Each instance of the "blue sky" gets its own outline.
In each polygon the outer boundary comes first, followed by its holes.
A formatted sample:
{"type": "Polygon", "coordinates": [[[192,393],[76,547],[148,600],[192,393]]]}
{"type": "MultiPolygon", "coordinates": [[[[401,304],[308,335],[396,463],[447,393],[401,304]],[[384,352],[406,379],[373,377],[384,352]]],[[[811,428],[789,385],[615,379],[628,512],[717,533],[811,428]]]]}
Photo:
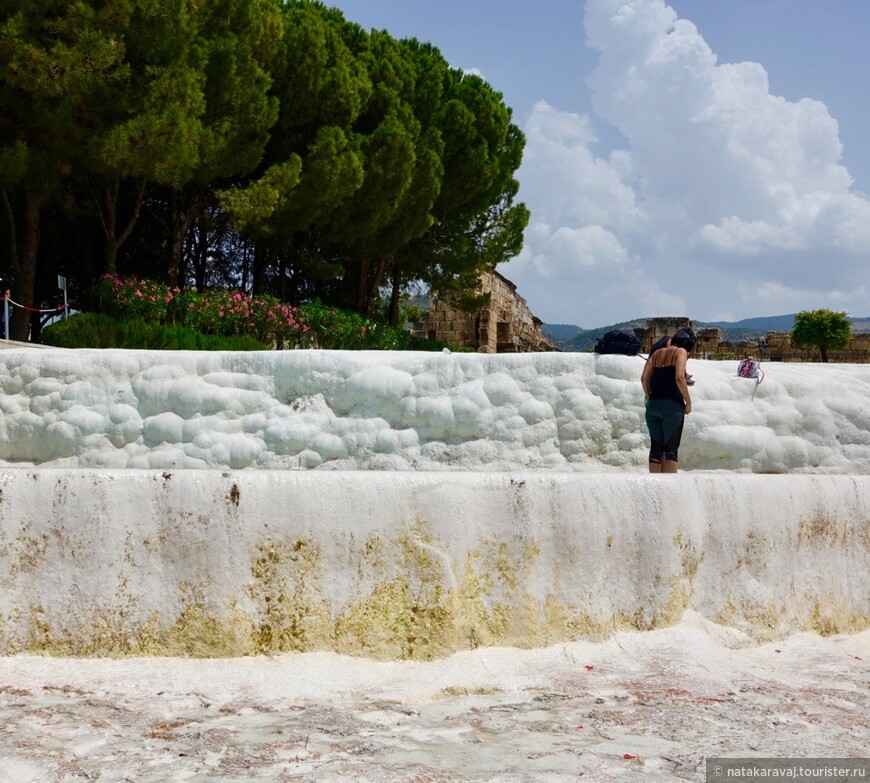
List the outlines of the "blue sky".
{"type": "Polygon", "coordinates": [[[547,323],[574,323],[588,328],[645,316],[685,315],[699,321],[728,320],[827,307],[859,316],[870,315],[870,160],[867,88],[870,54],[864,40],[870,29],[870,4],[864,0],[396,0],[332,0],[348,19],[402,36],[431,41],[454,67],[478,72],[504,95],[527,139],[519,195],[533,213],[521,255],[498,269],[517,284],[533,312],[547,323]]]}

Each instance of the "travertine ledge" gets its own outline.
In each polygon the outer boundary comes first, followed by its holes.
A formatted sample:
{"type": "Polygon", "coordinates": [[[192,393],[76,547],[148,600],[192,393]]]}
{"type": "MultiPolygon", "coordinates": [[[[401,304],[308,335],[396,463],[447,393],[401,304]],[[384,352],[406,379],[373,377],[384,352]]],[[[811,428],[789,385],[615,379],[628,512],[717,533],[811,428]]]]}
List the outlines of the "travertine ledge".
{"type": "MultiPolygon", "coordinates": [[[[116,469],[296,469],[406,471],[529,471],[616,472],[645,470],[649,447],[639,378],[643,364],[637,356],[548,353],[493,355],[406,352],[296,351],[232,352],[5,350],[0,367],[0,465],[116,469]]],[[[736,362],[692,360],[694,410],[687,420],[679,458],[683,469],[762,473],[870,474],[870,365],[768,365],[761,385],[736,377],[736,362]]]]}
{"type": "Polygon", "coordinates": [[[599,638],[621,628],[651,629],[675,623],[687,608],[760,640],[804,629],[826,633],[851,632],[868,627],[870,597],[866,588],[866,564],[870,558],[870,476],[774,476],[703,474],[656,477],[639,474],[505,473],[394,473],[283,471],[110,471],[79,469],[3,469],[0,478],[0,654],[39,651],[62,655],[149,655],[228,656],[301,650],[331,650],[369,657],[426,659],[481,645],[536,647],[576,638],[599,638]]]}

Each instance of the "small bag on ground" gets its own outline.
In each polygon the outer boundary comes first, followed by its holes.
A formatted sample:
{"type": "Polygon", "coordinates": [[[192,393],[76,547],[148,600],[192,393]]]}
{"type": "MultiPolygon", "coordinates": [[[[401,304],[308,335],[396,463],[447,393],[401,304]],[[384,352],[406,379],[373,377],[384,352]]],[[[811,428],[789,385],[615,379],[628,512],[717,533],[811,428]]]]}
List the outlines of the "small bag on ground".
{"type": "Polygon", "coordinates": [[[737,373],[738,377],[753,380],[755,380],[755,388],[753,388],[753,399],[758,385],[762,382],[764,375],[758,360],[750,356],[740,361],[737,368],[737,373]]]}

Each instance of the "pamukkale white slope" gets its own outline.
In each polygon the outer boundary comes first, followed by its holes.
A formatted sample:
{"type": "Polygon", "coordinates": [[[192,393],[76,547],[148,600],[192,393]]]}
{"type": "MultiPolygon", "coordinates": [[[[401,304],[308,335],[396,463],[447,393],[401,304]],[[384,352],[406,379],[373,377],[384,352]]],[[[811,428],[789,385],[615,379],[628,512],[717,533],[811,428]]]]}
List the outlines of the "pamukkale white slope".
{"type": "Polygon", "coordinates": [[[22,350],[0,354],[0,649],[9,656],[0,662],[0,771],[5,779],[198,780],[574,780],[580,772],[602,779],[693,779],[706,756],[731,754],[853,756],[866,748],[870,527],[870,367],[768,364],[762,385],[736,378],[735,363],[691,361],[696,383],[677,477],[648,476],[638,357],[548,354],[502,356],[326,352],[200,353],[22,350]],[[107,660],[104,655],[182,656],[107,660]]]}
{"type": "MultiPolygon", "coordinates": [[[[230,353],[26,350],[3,352],[0,367],[0,462],[12,466],[175,469],[316,468],[329,470],[600,471],[644,469],[647,451],[639,377],[641,358],[558,353],[499,355],[320,351],[230,353]]],[[[694,361],[696,410],[687,420],[681,463],[686,469],[763,473],[829,473],[870,474],[870,369],[860,365],[779,364],[766,366],[767,375],[760,387],[735,375],[736,362],[694,361]]]]}

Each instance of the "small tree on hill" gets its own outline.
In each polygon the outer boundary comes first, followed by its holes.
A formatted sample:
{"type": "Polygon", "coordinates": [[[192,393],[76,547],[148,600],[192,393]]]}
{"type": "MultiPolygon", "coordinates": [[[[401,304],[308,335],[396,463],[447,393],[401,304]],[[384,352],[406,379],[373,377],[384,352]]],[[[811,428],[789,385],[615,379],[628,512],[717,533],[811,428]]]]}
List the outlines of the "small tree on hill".
{"type": "Polygon", "coordinates": [[[791,336],[792,343],[797,347],[817,347],[820,352],[822,362],[828,362],[827,350],[839,350],[845,348],[851,339],[851,325],[845,312],[837,312],[826,309],[819,309],[810,311],[803,311],[796,314],[794,327],[791,336]]]}

